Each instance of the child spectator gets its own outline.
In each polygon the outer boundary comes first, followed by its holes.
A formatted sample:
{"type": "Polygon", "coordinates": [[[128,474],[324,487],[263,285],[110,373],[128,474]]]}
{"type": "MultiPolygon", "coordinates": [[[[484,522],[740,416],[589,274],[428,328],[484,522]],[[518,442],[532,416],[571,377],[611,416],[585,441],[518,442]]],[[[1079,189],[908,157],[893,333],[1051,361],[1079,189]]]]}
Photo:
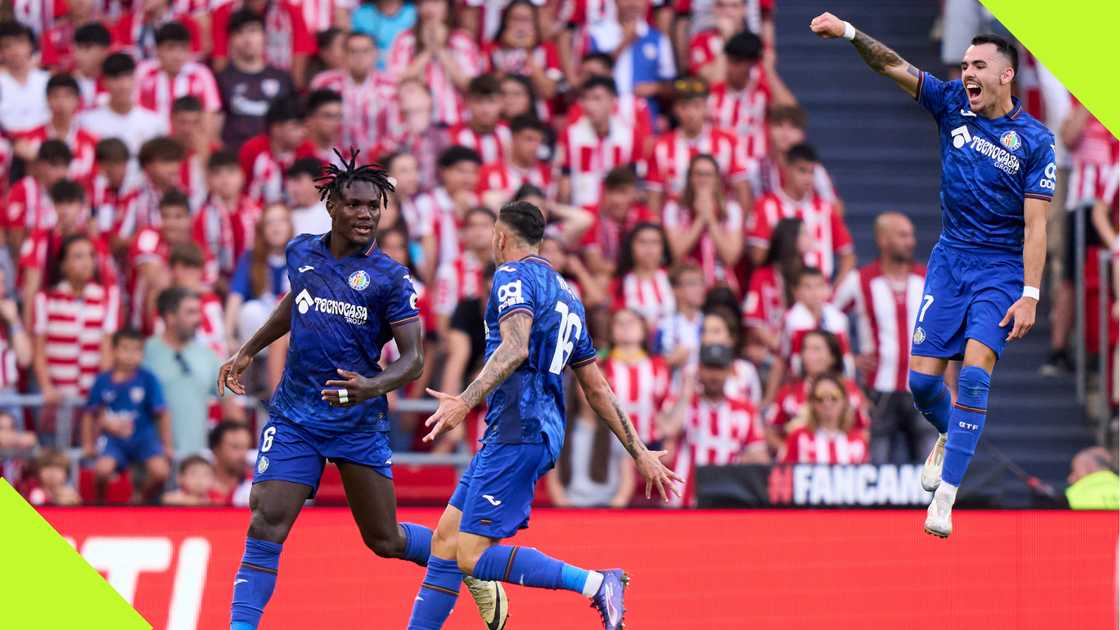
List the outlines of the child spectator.
{"type": "MultiPolygon", "coordinates": [[[[126,249],[140,232],[160,226],[160,205],[164,196],[172,190],[181,191],[183,161],[186,157],[186,149],[181,143],[169,137],[162,136],[146,141],[140,149],[139,162],[142,172],[142,177],[135,194],[130,196],[128,205],[123,209],[113,231],[114,250],[126,249]]],[[[189,212],[189,197],[186,203],[189,212]]]]}
{"type": "Polygon", "coordinates": [[[56,405],[65,397],[85,396],[99,371],[107,367],[111,358],[109,336],[116,331],[119,323],[119,293],[114,285],[105,285],[98,279],[95,261],[95,249],[88,236],[76,234],[63,239],[58,252],[59,281],[36,294],[32,312],[34,342],[33,365],[35,377],[47,405],[56,405]]]}
{"type": "Polygon", "coordinates": [[[28,502],[37,506],[71,506],[80,505],[81,499],[77,491],[69,482],[70,470],[70,462],[65,454],[55,449],[44,449],[36,458],[34,463],[35,477],[33,485],[28,494],[28,502]]]}
{"type": "Polygon", "coordinates": [[[369,34],[351,31],[345,38],[346,62],[345,69],[326,71],[312,78],[310,85],[312,90],[328,89],[340,94],[342,99],[342,126],[341,130],[342,146],[373,147],[378,141],[378,122],[381,110],[396,97],[396,86],[384,75],[374,70],[377,51],[375,42],[369,34]]]}
{"type": "Polygon", "coordinates": [[[741,295],[735,269],[742,254],[743,208],[734,200],[726,198],[719,165],[716,159],[703,152],[692,157],[688,164],[685,186],[678,200],[669,201],[662,214],[674,260],[678,262],[687,260],[700,264],[706,286],[726,286],[741,295]]]}
{"type": "Polygon", "coordinates": [[[545,123],[530,115],[521,115],[511,119],[508,130],[510,135],[509,149],[505,154],[504,158],[485,164],[480,171],[478,191],[488,207],[498,207],[508,201],[518,189],[525,184],[530,184],[544,191],[548,191],[552,183],[552,165],[539,157],[544,143],[550,130],[545,123]]]}
{"type": "Polygon", "coordinates": [[[62,140],[46,140],[40,145],[30,169],[30,173],[15,183],[8,192],[4,202],[3,226],[7,232],[6,236],[8,248],[13,259],[17,259],[25,237],[28,233],[53,228],[57,220],[48,192],[53,185],[66,177],[73,154],[62,140]]]}
{"type": "Polygon", "coordinates": [[[283,202],[283,175],[296,159],[315,156],[315,147],[307,140],[304,122],[305,114],[300,104],[289,99],[272,101],[266,114],[266,133],[255,136],[242,145],[239,151],[239,160],[246,179],[246,188],[250,199],[259,204],[283,202]]]}
{"type": "Polygon", "coordinates": [[[676,305],[667,269],[670,263],[669,245],[665,231],[658,223],[643,222],[634,227],[627,236],[621,250],[612,293],[614,297],[614,309],[628,308],[640,313],[652,329],[658,322],[676,311],[676,305]]]}
{"type": "Polygon", "coordinates": [[[433,305],[437,316],[437,330],[442,338],[447,332],[449,321],[457,303],[466,298],[476,297],[482,289],[482,270],[492,259],[494,227],[497,216],[486,207],[477,207],[468,210],[464,217],[461,230],[463,253],[451,260],[441,264],[437,270],[435,278],[435,292],[433,305]]]}
{"type": "Polygon", "coordinates": [[[307,157],[296,160],[286,173],[285,183],[286,193],[292,206],[291,219],[294,234],[323,234],[330,231],[331,218],[316,186],[316,180],[322,173],[323,163],[316,157],[307,157]]]}
{"type": "Polygon", "coordinates": [[[439,265],[453,260],[462,254],[463,249],[459,234],[468,209],[479,206],[476,192],[481,158],[475,150],[460,146],[452,146],[441,155],[439,161],[439,187],[418,196],[415,205],[415,216],[405,216],[413,237],[419,239],[423,248],[422,276],[431,279],[439,265]]]}
{"type": "MultiPolygon", "coordinates": [[[[204,283],[205,271],[207,261],[198,245],[192,242],[176,244],[171,249],[168,260],[168,269],[170,273],[170,286],[189,290],[198,296],[200,301],[201,319],[197,334],[198,340],[209,347],[218,357],[226,357],[229,353],[225,323],[225,315],[220,297],[204,283]]],[[[163,322],[156,320],[156,334],[162,330],[163,322]]]]}
{"type": "Polygon", "coordinates": [[[214,477],[211,494],[219,499],[217,502],[222,505],[245,506],[249,504],[252,470],[247,457],[254,437],[247,424],[226,420],[218,423],[210,432],[208,438],[208,445],[213,458],[213,469],[214,477]]]}
{"type": "Polygon", "coordinates": [[[80,126],[98,138],[118,138],[125,142],[131,156],[138,156],[142,145],[149,140],[168,133],[169,127],[166,119],[136,103],[136,63],[129,54],[117,52],[107,56],[102,66],[102,78],[108,99],[94,108],[83,111],[79,117],[80,126]]]}
{"type": "Polygon", "coordinates": [[[169,125],[173,102],[180,97],[191,95],[198,99],[204,112],[202,129],[207,137],[213,138],[218,136],[217,116],[222,104],[215,79],[209,68],[191,60],[191,31],[177,20],[161,25],[155,33],[155,58],[147,58],[136,67],[136,79],[139,104],[161,116],[169,125]]]}
{"type": "Polygon", "coordinates": [[[661,429],[657,424],[657,414],[669,393],[670,369],[662,357],[648,354],[647,347],[649,336],[646,321],[635,310],[624,309],[614,312],[610,326],[610,351],[603,365],[603,373],[618,398],[619,405],[629,416],[638,432],[639,439],[654,449],[663,438],[661,429]]]}
{"type": "MultiPolygon", "coordinates": [[[[742,346],[742,332],[735,314],[723,305],[709,305],[703,318],[700,334],[700,344],[728,345],[734,349],[742,346]]],[[[762,387],[757,369],[751,362],[740,357],[737,352],[732,362],[726,384],[728,398],[746,400],[757,406],[761,405],[762,387]]]]}
{"type": "Polygon", "coordinates": [[[748,288],[742,306],[743,322],[748,334],[748,355],[762,361],[769,355],[779,352],[783,317],[787,309],[793,303],[792,291],[801,272],[805,267],[805,256],[814,246],[801,218],[784,218],[779,221],[771,236],[766,257],[761,265],[752,271],[748,288]]]}
{"type": "Polygon", "coordinates": [[[530,79],[534,93],[541,99],[550,100],[556,95],[558,82],[563,78],[559,56],[553,42],[543,40],[536,3],[545,4],[539,0],[513,0],[503,7],[494,35],[483,39],[482,55],[487,71],[500,75],[523,75],[530,79]]]}
{"type": "Polygon", "coordinates": [[[73,155],[67,175],[74,180],[84,184],[92,176],[95,156],[96,136],[84,129],[80,128],[77,122],[77,114],[81,106],[81,94],[79,85],[74,78],[66,74],[59,74],[50,78],[46,86],[46,101],[50,116],[49,120],[42,125],[23,132],[11,134],[16,144],[31,155],[35,154],[43,142],[49,139],[59,139],[66,143],[73,155]]]}
{"type": "MultiPolygon", "coordinates": [[[[643,141],[653,138],[652,116],[645,98],[637,97],[633,94],[617,94],[612,115],[618,117],[627,125],[636,128],[643,141]]],[[[583,56],[575,80],[571,82],[573,86],[579,86],[592,77],[601,77],[613,80],[614,59],[610,54],[590,52],[583,56]]],[[[568,122],[574,121],[583,115],[577,92],[573,97],[577,97],[576,101],[569,104],[567,115],[568,122]]],[[[641,152],[644,156],[649,147],[644,146],[641,152]]]]}
{"type": "Polygon", "coordinates": [[[285,257],[285,247],[293,235],[292,222],[287,208],[279,203],[266,207],[255,227],[254,247],[242,254],[238,261],[230,283],[230,289],[225,308],[226,317],[225,324],[230,349],[238,348],[246,340],[266,321],[280,299],[290,288],[285,257]]]}
{"type": "Polygon", "coordinates": [[[785,452],[781,459],[783,463],[848,464],[860,464],[868,461],[868,448],[865,435],[856,425],[856,413],[849,400],[842,377],[836,374],[824,374],[813,380],[809,394],[809,402],[799,418],[793,423],[785,445],[785,452]]]}
{"type": "Polygon", "coordinates": [[[244,194],[244,176],[236,156],[232,151],[221,150],[211,155],[208,161],[206,182],[209,195],[195,214],[192,223],[192,236],[194,241],[203,244],[208,251],[217,253],[218,270],[222,278],[228,279],[233,273],[236,262],[242,254],[252,247],[255,226],[261,214],[261,208],[244,194]]]}
{"type": "MultiPolygon", "coordinates": [[[[333,152],[341,143],[343,119],[342,109],[343,103],[342,96],[333,89],[313,90],[307,98],[305,125],[308,142],[314,147],[314,156],[324,163],[334,163],[340,166],[339,157],[333,152]]],[[[391,106],[392,102],[386,105],[391,106]]]]}
{"type": "Polygon", "coordinates": [[[228,24],[230,62],[215,78],[223,105],[224,120],[221,135],[222,143],[227,147],[239,147],[252,137],[265,131],[265,116],[269,103],[277,99],[289,99],[295,97],[295,88],[289,73],[268,64],[265,57],[265,26],[263,16],[252,11],[242,9],[231,14],[228,24]]]}
{"type": "Polygon", "coordinates": [[[506,161],[510,149],[511,137],[510,129],[500,122],[502,110],[501,93],[501,84],[494,74],[483,74],[471,79],[466,88],[466,118],[452,126],[449,131],[449,144],[465,146],[477,152],[485,163],[506,161]]]}
{"type": "Polygon", "coordinates": [[[103,63],[109,54],[111,39],[108,29],[99,22],[82,23],[73,34],[73,61],[71,73],[79,85],[81,93],[81,110],[84,111],[97,107],[99,98],[105,96],[105,88],[101,83],[103,63]]]}
{"type": "Polygon", "coordinates": [[[162,505],[183,506],[200,506],[221,505],[215,499],[218,492],[215,486],[215,466],[202,455],[190,455],[180,463],[177,475],[177,489],[162,494],[161,501],[162,505]]]}
{"type": "MultiPolygon", "coordinates": [[[[417,18],[416,4],[402,0],[376,0],[372,2],[363,2],[351,12],[350,30],[368,34],[375,39],[378,51],[376,67],[378,71],[385,71],[391,46],[399,34],[413,27],[417,18]]],[[[320,51],[325,47],[320,43],[320,51]]]]}
{"type": "Polygon", "coordinates": [[[47,122],[48,112],[46,100],[46,86],[50,77],[49,73],[36,67],[33,57],[36,36],[27,26],[13,21],[0,22],[0,91],[4,95],[0,101],[0,126],[6,133],[17,134],[37,127],[47,122]]]}
{"type": "Polygon", "coordinates": [[[132,191],[128,181],[129,149],[119,138],[108,138],[99,141],[95,148],[95,168],[94,175],[89,185],[92,216],[99,234],[107,239],[111,236],[113,228],[121,219],[121,210],[129,204],[132,191]]]}
{"type": "Polygon", "coordinates": [[[659,321],[656,331],[654,343],[655,352],[663,356],[667,365],[674,370],[686,366],[694,366],[698,357],[701,333],[704,316],[700,309],[704,306],[705,286],[702,269],[693,263],[686,262],[673,266],[669,275],[674,294],[677,310],[659,321]]]}
{"type": "Polygon", "coordinates": [[[94,380],[82,418],[82,440],[84,454],[96,457],[94,468],[98,489],[98,501],[103,500],[105,487],[116,475],[134,465],[142,464],[145,471],[145,482],[138,495],[146,502],[158,496],[170,474],[170,461],[173,456],[171,436],[171,420],[164,401],[163,388],[154,374],[142,367],[144,337],[133,329],[125,329],[112,334],[111,366],[94,380]],[[95,450],[95,434],[99,436],[95,450]]]}
{"type": "Polygon", "coordinates": [[[640,204],[637,176],[631,168],[624,166],[612,169],[603,179],[601,196],[598,203],[585,206],[594,217],[594,224],[585,232],[581,245],[581,249],[590,272],[598,275],[611,276],[615,273],[624,239],[639,223],[652,221],[654,217],[646,207],[640,204]]]}

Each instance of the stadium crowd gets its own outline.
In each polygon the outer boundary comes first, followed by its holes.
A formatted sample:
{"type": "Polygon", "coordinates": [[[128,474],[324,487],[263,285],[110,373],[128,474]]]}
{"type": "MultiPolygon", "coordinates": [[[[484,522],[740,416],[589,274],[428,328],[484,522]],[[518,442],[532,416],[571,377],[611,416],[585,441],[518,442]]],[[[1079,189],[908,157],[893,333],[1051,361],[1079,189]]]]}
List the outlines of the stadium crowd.
{"type": "MultiPolygon", "coordinates": [[[[258,328],[288,288],[284,246],[295,234],[328,232],[331,220],[314,184],[323,164],[349,157],[350,146],[389,171],[397,191],[380,219],[379,247],[411,270],[427,332],[424,375],[391,400],[423,397],[425,385],[458,391],[481,366],[495,211],[506,201],[526,198],[543,207],[550,223],[541,252],[581,295],[608,380],[645,441],[669,448],[675,470],[691,481],[679,505],[691,503],[692,471],[699,465],[778,462],[839,464],[921,461],[937,435],[914,409],[906,384],[911,327],[921,306],[924,267],[916,261],[914,227],[904,215],[885,211],[874,224],[875,252],[855,252],[839,195],[806,134],[806,115],[776,70],[773,0],[373,0],[15,0],[0,27],[0,228],[0,392],[41,394],[42,407],[6,407],[0,418],[2,469],[36,503],[139,501],[182,505],[247,504],[251,458],[266,401],[284,366],[283,341],[256,362],[250,396],[216,398],[215,383],[219,362],[258,328]],[[81,479],[71,479],[71,456],[80,451],[81,479]]],[[[630,461],[582,400],[571,400],[566,448],[547,487],[554,504],[625,506],[636,500],[630,461]]],[[[1077,104],[1060,134],[1074,167],[1069,206],[1101,201],[1093,216],[1105,247],[1116,245],[1116,140],[1077,104]]],[[[436,453],[470,449],[480,435],[481,412],[432,448],[436,453]]],[[[394,414],[394,446],[420,451],[417,412],[394,414]]],[[[1041,107],[1043,82],[1027,80],[1023,98],[1041,107]]],[[[1049,363],[1062,367],[1068,327],[1049,363]]]]}

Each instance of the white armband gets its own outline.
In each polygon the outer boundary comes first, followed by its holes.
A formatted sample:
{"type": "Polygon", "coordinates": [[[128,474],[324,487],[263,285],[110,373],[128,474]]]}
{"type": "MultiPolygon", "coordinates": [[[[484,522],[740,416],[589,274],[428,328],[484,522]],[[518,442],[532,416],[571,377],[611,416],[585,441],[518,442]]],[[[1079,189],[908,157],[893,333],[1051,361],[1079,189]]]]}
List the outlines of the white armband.
{"type": "Polygon", "coordinates": [[[849,41],[853,40],[856,34],[856,30],[853,25],[849,22],[845,20],[844,25],[843,39],[844,38],[849,41]]]}
{"type": "Polygon", "coordinates": [[[1040,298],[1040,290],[1038,287],[1028,286],[1024,286],[1022,296],[1035,299],[1037,302],[1040,298]]]}

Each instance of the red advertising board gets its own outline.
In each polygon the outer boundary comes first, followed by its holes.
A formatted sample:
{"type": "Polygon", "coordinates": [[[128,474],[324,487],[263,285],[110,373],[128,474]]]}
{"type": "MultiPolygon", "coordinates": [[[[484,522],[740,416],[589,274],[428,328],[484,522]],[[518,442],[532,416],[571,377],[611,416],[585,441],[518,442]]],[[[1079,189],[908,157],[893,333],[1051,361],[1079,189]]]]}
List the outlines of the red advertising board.
{"type": "MultiPolygon", "coordinates": [[[[593,568],[623,566],[633,575],[626,627],[640,630],[736,628],[795,630],[813,628],[1038,630],[1115,628],[1118,526],[1117,514],[1056,511],[960,511],[954,516],[955,534],[947,541],[921,533],[922,510],[581,511],[540,509],[516,543],[535,546],[575,564],[593,568]]],[[[41,512],[157,629],[227,629],[233,575],[240,558],[248,512],[230,509],[54,509],[41,512]]],[[[346,509],[314,508],[305,510],[285,546],[276,590],[261,628],[294,629],[404,629],[423,570],[404,562],[379,559],[365,549],[346,509]]],[[[511,630],[598,628],[596,614],[575,594],[511,586],[511,630]]],[[[481,625],[465,590],[446,628],[477,630],[481,625]]],[[[402,509],[399,518],[430,525],[437,521],[437,509],[402,509]]]]}

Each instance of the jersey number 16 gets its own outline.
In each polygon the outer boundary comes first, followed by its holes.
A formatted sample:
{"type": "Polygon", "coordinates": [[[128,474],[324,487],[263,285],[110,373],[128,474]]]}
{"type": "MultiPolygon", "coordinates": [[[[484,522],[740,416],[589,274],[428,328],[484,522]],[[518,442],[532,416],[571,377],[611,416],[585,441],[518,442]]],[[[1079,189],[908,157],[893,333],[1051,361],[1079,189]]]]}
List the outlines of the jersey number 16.
{"type": "Polygon", "coordinates": [[[582,322],[578,314],[571,312],[567,304],[561,301],[556,303],[555,309],[560,315],[556,346],[549,370],[552,374],[560,374],[574,349],[574,340],[579,338],[582,331],[582,322]]]}

